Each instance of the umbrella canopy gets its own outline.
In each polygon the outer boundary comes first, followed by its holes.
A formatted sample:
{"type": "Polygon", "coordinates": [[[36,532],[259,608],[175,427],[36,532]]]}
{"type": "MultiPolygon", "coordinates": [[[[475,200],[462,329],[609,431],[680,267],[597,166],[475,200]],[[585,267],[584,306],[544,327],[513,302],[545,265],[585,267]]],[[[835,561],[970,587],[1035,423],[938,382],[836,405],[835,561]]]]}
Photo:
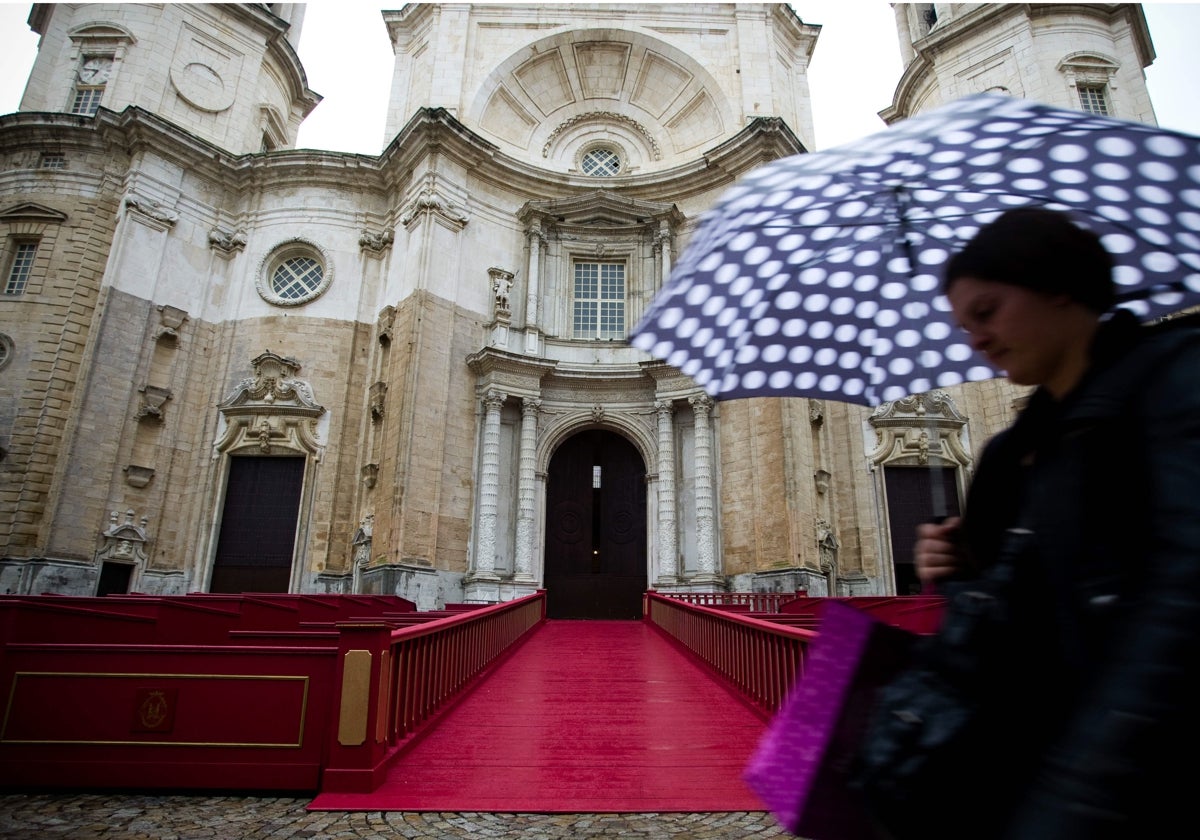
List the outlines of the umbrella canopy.
{"type": "Polygon", "coordinates": [[[729,190],[703,219],[664,287],[630,335],[633,345],[683,370],[715,397],[810,396],[873,405],[938,388],[999,375],[970,349],[939,290],[942,265],[983,226],[1014,207],[1039,206],[1062,211],[1098,234],[1118,265],[1114,275],[1121,304],[1146,320],[1200,303],[1200,137],[995,94],[978,94],[907,119],[867,138],[822,152],[786,157],[753,171],[729,190]]]}

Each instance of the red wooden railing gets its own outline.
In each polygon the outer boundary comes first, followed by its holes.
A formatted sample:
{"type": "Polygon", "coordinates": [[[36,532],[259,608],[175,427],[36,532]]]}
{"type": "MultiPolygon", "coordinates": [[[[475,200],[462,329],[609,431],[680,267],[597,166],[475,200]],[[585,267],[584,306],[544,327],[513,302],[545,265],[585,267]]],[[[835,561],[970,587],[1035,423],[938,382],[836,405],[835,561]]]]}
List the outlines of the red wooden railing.
{"type": "Polygon", "coordinates": [[[189,595],[185,596],[0,596],[0,695],[9,698],[0,720],[0,786],[314,790],[326,776],[357,791],[374,780],[381,766],[544,618],[544,592],[498,606],[449,605],[442,611],[418,612],[412,602],[390,596],[189,595]]]}
{"type": "Polygon", "coordinates": [[[731,611],[728,605],[702,606],[691,597],[666,596],[651,591],[645,596],[645,617],[729,683],[766,718],[775,713],[804,668],[809,644],[816,638],[821,606],[835,600],[846,602],[875,616],[878,620],[919,634],[932,633],[938,627],[945,600],[942,596],[818,597],[798,597],[782,602],[778,612],[767,610],[754,614],[743,610],[731,611]]]}
{"type": "Polygon", "coordinates": [[[787,693],[802,672],[808,646],[817,634],[811,630],[795,628],[725,610],[693,604],[683,599],[648,592],[645,597],[645,618],[701,660],[738,690],[765,719],[777,711],[787,693]]]}
{"type": "Polygon", "coordinates": [[[327,762],[322,777],[322,790],[333,792],[370,792],[382,783],[388,764],[424,729],[509,652],[545,619],[545,592],[541,591],[517,600],[453,613],[429,622],[396,628],[387,622],[341,623],[337,682],[340,686],[337,725],[331,728],[327,762]]]}
{"type": "MultiPolygon", "coordinates": [[[[0,785],[300,789],[358,792],[375,790],[389,765],[546,619],[544,591],[491,606],[449,605],[442,610],[420,613],[411,602],[388,596],[189,595],[82,598],[63,596],[0,596],[0,695],[9,698],[0,726],[0,785]]],[[[765,719],[775,713],[803,669],[824,598],[786,600],[775,611],[752,612],[750,603],[707,606],[680,597],[646,593],[644,618],[728,683],[765,719]]],[[[889,623],[923,633],[936,624],[940,598],[849,598],[889,623]]]]}
{"type": "Polygon", "coordinates": [[[768,617],[772,621],[794,621],[793,626],[816,626],[822,606],[832,600],[840,601],[872,615],[880,621],[919,634],[933,633],[940,622],[946,598],[939,595],[904,595],[900,596],[838,596],[802,598],[791,600],[781,605],[779,612],[768,617]]]}
{"type": "Polygon", "coordinates": [[[807,595],[807,591],[801,590],[796,592],[787,593],[783,592],[682,592],[658,593],[663,596],[702,606],[727,607],[737,607],[744,608],[752,612],[777,613],[784,604],[807,595]]]}

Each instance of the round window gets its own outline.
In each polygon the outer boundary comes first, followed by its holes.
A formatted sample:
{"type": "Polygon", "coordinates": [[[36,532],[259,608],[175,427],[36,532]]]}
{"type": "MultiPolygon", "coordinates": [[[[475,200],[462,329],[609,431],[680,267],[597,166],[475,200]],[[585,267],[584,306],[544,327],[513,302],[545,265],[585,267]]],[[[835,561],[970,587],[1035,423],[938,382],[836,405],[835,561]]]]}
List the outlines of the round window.
{"type": "Polygon", "coordinates": [[[285,306],[302,304],[318,297],[330,285],[332,273],[324,253],[314,244],[306,241],[296,240],[280,245],[265,261],[259,276],[258,288],[261,296],[271,303],[285,306]]]}
{"type": "Polygon", "coordinates": [[[0,333],[0,369],[5,368],[10,362],[13,356],[14,344],[12,338],[5,334],[0,333]]]}
{"type": "Polygon", "coordinates": [[[599,147],[588,150],[583,156],[581,162],[581,170],[585,175],[597,177],[609,177],[619,174],[621,167],[621,159],[616,150],[608,147],[599,147]]]}
{"type": "Polygon", "coordinates": [[[286,259],[274,269],[270,287],[280,298],[291,301],[300,301],[308,298],[319,288],[323,277],[323,267],[316,259],[306,256],[294,256],[286,259]]]}

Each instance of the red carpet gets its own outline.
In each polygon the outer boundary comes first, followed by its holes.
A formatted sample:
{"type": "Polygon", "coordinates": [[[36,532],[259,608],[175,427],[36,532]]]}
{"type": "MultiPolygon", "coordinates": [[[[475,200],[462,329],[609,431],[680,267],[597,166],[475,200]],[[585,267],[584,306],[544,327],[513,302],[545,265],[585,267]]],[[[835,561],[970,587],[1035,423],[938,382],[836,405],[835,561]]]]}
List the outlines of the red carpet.
{"type": "Polygon", "coordinates": [[[308,808],[315,810],[461,811],[566,813],[763,811],[765,807],[741,780],[741,773],[767,725],[720,683],[648,625],[634,621],[559,621],[545,623],[506,661],[393,764],[385,784],[371,794],[320,794],[308,808]]]}

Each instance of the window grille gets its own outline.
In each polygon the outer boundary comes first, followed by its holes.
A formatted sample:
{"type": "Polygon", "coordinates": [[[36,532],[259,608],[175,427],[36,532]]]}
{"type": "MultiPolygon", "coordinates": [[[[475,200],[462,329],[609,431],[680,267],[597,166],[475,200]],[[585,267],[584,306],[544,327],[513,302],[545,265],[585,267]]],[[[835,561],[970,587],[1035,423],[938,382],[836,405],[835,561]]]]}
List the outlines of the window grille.
{"type": "Polygon", "coordinates": [[[575,263],[574,279],[573,332],[576,338],[625,339],[625,266],[621,263],[575,263]]]}
{"type": "Polygon", "coordinates": [[[64,154],[58,153],[43,153],[40,158],[39,163],[39,168],[50,169],[62,169],[66,168],[66,159],[64,154]]]}
{"type": "Polygon", "coordinates": [[[584,154],[581,163],[581,169],[585,175],[599,177],[609,177],[619,174],[621,167],[620,157],[615,150],[605,147],[601,147],[590,150],[584,154]]]}
{"type": "Polygon", "coordinates": [[[8,272],[4,291],[5,295],[20,295],[24,293],[31,273],[37,249],[37,242],[18,242],[15,247],[12,261],[8,272]]]}
{"type": "Polygon", "coordinates": [[[274,271],[272,277],[272,289],[279,298],[288,301],[300,301],[310,297],[320,288],[323,275],[323,267],[316,259],[306,256],[295,256],[285,259],[274,271]]]}
{"type": "Polygon", "coordinates": [[[1078,91],[1082,110],[1094,114],[1106,116],[1110,115],[1105,86],[1101,85],[1078,85],[1078,91]]]}

